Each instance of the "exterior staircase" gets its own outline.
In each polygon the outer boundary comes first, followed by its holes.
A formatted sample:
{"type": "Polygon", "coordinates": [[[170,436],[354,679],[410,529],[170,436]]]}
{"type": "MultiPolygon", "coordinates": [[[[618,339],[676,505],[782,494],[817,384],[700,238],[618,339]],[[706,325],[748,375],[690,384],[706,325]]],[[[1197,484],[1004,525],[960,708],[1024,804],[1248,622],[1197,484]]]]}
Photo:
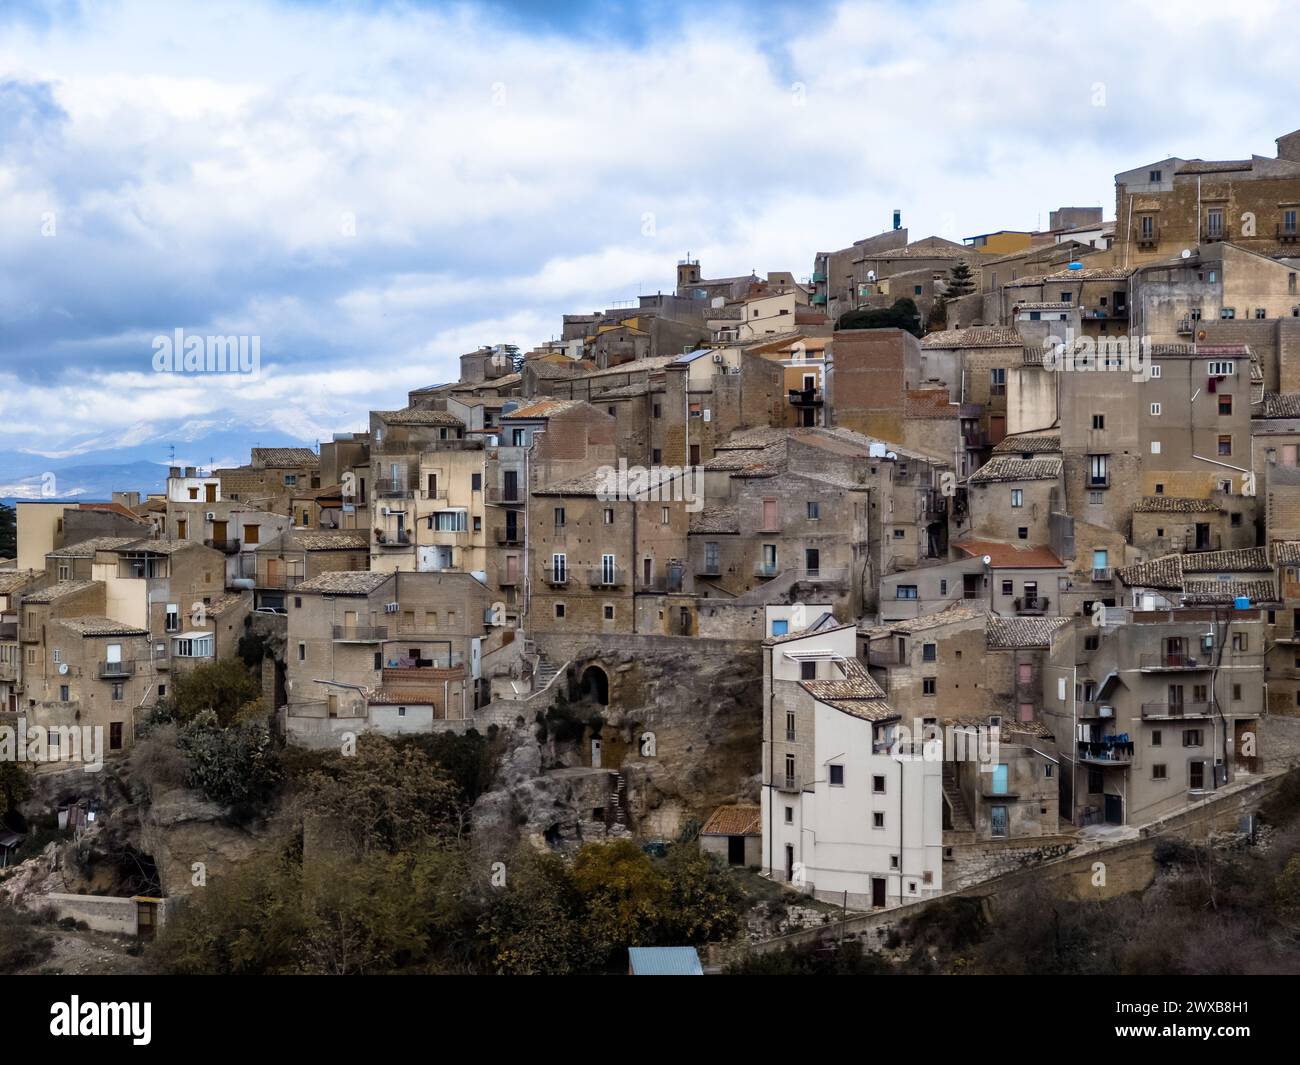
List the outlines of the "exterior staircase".
{"type": "Polygon", "coordinates": [[[627,778],[623,772],[617,772],[615,776],[614,786],[611,797],[611,803],[613,810],[613,819],[615,823],[625,826],[628,824],[627,807],[627,778]]]}
{"type": "Polygon", "coordinates": [[[957,783],[955,768],[952,762],[945,761],[943,768],[942,783],[944,797],[949,809],[951,820],[951,828],[947,831],[966,832],[973,832],[974,828],[973,822],[961,791],[957,783]]]}
{"type": "Polygon", "coordinates": [[[547,687],[559,672],[559,667],[555,666],[545,655],[539,651],[537,657],[537,665],[534,671],[533,686],[533,691],[541,691],[547,687]]]}

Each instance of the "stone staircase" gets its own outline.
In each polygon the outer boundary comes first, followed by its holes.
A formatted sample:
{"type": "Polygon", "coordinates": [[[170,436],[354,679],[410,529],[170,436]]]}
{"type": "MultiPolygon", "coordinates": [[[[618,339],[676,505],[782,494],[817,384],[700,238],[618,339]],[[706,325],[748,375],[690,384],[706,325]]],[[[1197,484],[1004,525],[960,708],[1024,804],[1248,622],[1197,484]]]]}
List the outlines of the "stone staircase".
{"type": "Polygon", "coordinates": [[[952,826],[948,831],[970,832],[974,830],[973,822],[961,791],[957,783],[954,763],[945,761],[943,768],[942,784],[944,796],[950,810],[952,826]]]}
{"type": "Polygon", "coordinates": [[[614,823],[625,826],[628,824],[627,807],[627,779],[625,773],[619,772],[615,774],[614,786],[611,795],[612,817],[614,823]]]}
{"type": "Polygon", "coordinates": [[[559,673],[559,668],[547,658],[545,654],[539,651],[537,656],[538,660],[533,679],[533,692],[544,690],[559,673]]]}

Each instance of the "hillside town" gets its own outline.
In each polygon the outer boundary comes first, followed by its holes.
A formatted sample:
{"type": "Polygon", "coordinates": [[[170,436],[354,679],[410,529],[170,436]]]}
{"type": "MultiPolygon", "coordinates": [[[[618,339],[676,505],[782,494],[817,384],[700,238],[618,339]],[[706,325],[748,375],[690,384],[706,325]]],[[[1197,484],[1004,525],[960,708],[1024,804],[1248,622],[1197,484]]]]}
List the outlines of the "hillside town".
{"type": "Polygon", "coordinates": [[[271,743],[304,759],[352,749],[373,739],[491,737],[494,767],[462,814],[476,844],[571,857],[593,842],[625,841],[649,853],[688,841],[726,874],[762,883],[790,916],[763,927],[668,945],[627,942],[629,967],[718,965],[840,922],[873,941],[925,906],[1018,876],[1080,878],[1137,840],[1256,833],[1255,810],[1300,754],[1300,130],[1248,159],[1161,158],[1118,172],[1107,207],[1058,207],[1045,228],[944,237],[910,233],[900,212],[807,258],[722,278],[689,252],[664,264],[662,289],[623,306],[575,309],[530,350],[493,340],[460,356],[456,381],[395,380],[405,401],[313,446],[254,448],[240,467],[170,466],[164,493],[17,500],[15,556],[0,567],[0,730],[33,764],[26,820],[0,823],[0,892],[103,930],[150,934],[195,887],[195,862],[217,877],[247,857],[231,840],[154,828],[151,885],[58,888],[49,874],[58,849],[23,850],[37,816],[111,821],[139,799],[106,791],[102,774],[132,768],[177,692],[225,662],[247,666],[271,743]]]}

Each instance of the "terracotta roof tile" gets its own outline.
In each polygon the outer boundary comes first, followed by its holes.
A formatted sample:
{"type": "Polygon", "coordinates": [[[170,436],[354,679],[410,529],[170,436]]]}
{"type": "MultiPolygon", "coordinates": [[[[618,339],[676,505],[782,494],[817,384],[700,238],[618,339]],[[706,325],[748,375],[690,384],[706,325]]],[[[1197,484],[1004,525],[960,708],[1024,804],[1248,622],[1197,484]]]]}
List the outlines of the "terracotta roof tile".
{"type": "Polygon", "coordinates": [[[761,835],[761,807],[756,805],[719,806],[700,829],[700,835],[761,835]]]}

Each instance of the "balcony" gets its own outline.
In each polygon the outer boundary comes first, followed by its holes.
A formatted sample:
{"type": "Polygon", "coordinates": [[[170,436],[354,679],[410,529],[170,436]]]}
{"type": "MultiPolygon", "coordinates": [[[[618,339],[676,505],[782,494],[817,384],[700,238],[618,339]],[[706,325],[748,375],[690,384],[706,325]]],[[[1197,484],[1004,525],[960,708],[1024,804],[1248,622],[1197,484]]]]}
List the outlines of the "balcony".
{"type": "Polygon", "coordinates": [[[588,583],[591,587],[618,587],[626,584],[626,570],[622,567],[601,567],[588,569],[587,573],[588,583]]]}
{"type": "Polygon", "coordinates": [[[1093,568],[1091,572],[1091,579],[1095,582],[1110,582],[1113,577],[1113,570],[1110,568],[1093,568]]]}
{"type": "Polygon", "coordinates": [[[1108,473],[1107,474],[1089,476],[1084,483],[1087,490],[1097,490],[1108,489],[1110,486],[1110,478],[1108,473]]]}
{"type": "Polygon", "coordinates": [[[1149,249],[1153,249],[1157,247],[1160,240],[1160,236],[1158,226],[1146,231],[1140,230],[1135,239],[1135,242],[1139,248],[1149,249]]]}
{"type": "Polygon", "coordinates": [[[116,662],[99,662],[98,674],[101,679],[112,679],[129,677],[134,675],[136,671],[136,663],[132,661],[120,661],[116,662]]]}
{"type": "Polygon", "coordinates": [[[1191,335],[1199,323],[1199,319],[1195,319],[1188,317],[1184,317],[1177,322],[1176,331],[1179,335],[1191,335]]]}
{"type": "Polygon", "coordinates": [[[405,530],[400,530],[395,532],[389,532],[377,531],[375,537],[375,541],[378,546],[388,548],[405,548],[411,544],[409,533],[405,530]]]}
{"type": "Polygon", "coordinates": [[[364,643],[371,643],[380,642],[388,639],[388,626],[356,625],[333,625],[332,630],[332,639],[339,642],[364,643]]]}
{"type": "Polygon", "coordinates": [[[1127,319],[1129,315],[1127,306],[1105,307],[1088,308],[1084,317],[1089,319],[1100,320],[1112,320],[1127,319]]]}
{"type": "Polygon", "coordinates": [[[544,564],[542,568],[543,570],[543,579],[545,583],[559,587],[567,585],[568,581],[568,576],[567,567],[554,567],[544,564]]]}
{"type": "Polygon", "coordinates": [[[779,791],[796,793],[803,791],[803,784],[797,776],[782,774],[777,774],[773,780],[773,787],[779,791]]]}
{"type": "Polygon", "coordinates": [[[1081,701],[1077,703],[1076,710],[1077,717],[1084,719],[1094,718],[1099,719],[1115,719],[1115,709],[1113,705],[1107,702],[1092,700],[1094,701],[1081,701]]]}
{"type": "Polygon", "coordinates": [[[802,569],[799,573],[798,580],[813,583],[838,583],[846,581],[848,576],[848,569],[844,567],[816,567],[802,569]]]}
{"type": "Polygon", "coordinates": [[[1275,227],[1275,236],[1278,242],[1283,243],[1295,243],[1300,235],[1300,230],[1294,225],[1289,226],[1282,224],[1275,227]]]}
{"type": "Polygon", "coordinates": [[[1213,704],[1208,702],[1182,702],[1178,703],[1141,703],[1141,717],[1145,720],[1175,720],[1207,718],[1213,715],[1213,704]]]}
{"type": "Polygon", "coordinates": [[[526,494],[521,485],[513,488],[494,486],[488,486],[486,497],[488,503],[506,505],[519,505],[526,502],[526,494]]]}
{"type": "Polygon", "coordinates": [[[281,573],[273,574],[267,572],[262,576],[255,578],[257,588],[264,589],[283,590],[292,589],[306,579],[303,574],[285,574],[281,573]]]}
{"type": "Polygon", "coordinates": [[[391,498],[408,499],[413,497],[413,491],[410,485],[403,479],[378,479],[373,486],[373,494],[379,498],[391,498]]]}
{"type": "Polygon", "coordinates": [[[19,641],[23,643],[37,643],[41,642],[41,638],[42,627],[38,624],[23,624],[19,629],[19,641]]]}
{"type": "Polygon", "coordinates": [[[520,582],[520,578],[517,573],[513,574],[508,573],[499,577],[497,582],[500,587],[513,587],[518,586],[520,582]]]}
{"type": "Polygon", "coordinates": [[[1183,653],[1142,654],[1140,658],[1140,670],[1147,671],[1208,670],[1212,668],[1212,664],[1207,657],[1206,661],[1183,653]]]}
{"type": "Polygon", "coordinates": [[[775,562],[764,562],[760,561],[755,564],[754,569],[754,576],[761,578],[771,578],[777,576],[779,569],[775,562]]]}
{"type": "Polygon", "coordinates": [[[522,531],[519,527],[511,528],[508,527],[504,529],[498,529],[495,533],[495,539],[498,546],[520,546],[523,542],[523,535],[522,531]]]}
{"type": "Polygon", "coordinates": [[[1208,552],[1221,550],[1221,535],[1217,533],[1197,535],[1193,532],[1189,532],[1184,535],[1183,546],[1184,553],[1208,552]]]}
{"type": "Polygon", "coordinates": [[[965,449],[972,450],[985,449],[988,445],[988,436],[986,432],[982,430],[969,430],[962,433],[963,445],[965,449]]]}
{"type": "Polygon", "coordinates": [[[1014,599],[1014,609],[1017,614],[1033,615],[1044,614],[1049,608],[1049,597],[1043,596],[1026,596],[1014,599]]]}
{"type": "Polygon", "coordinates": [[[204,541],[205,546],[222,552],[226,554],[234,554],[239,552],[241,548],[241,541],[237,538],[233,539],[227,538],[211,538],[204,541]]]}
{"type": "Polygon", "coordinates": [[[1107,740],[1094,742],[1080,741],[1077,744],[1078,757],[1081,762],[1099,765],[1131,765],[1134,752],[1134,744],[1130,741],[1107,740]]]}
{"type": "Polygon", "coordinates": [[[8,622],[0,622],[0,641],[16,641],[18,638],[18,624],[15,620],[8,622]]]}
{"type": "Polygon", "coordinates": [[[16,682],[19,678],[19,665],[18,661],[10,661],[0,660],[0,682],[16,682]]]}
{"type": "Polygon", "coordinates": [[[823,391],[819,388],[797,390],[792,389],[788,391],[788,401],[795,406],[821,406],[824,401],[823,391]]]}
{"type": "Polygon", "coordinates": [[[722,574],[720,559],[706,559],[695,566],[695,572],[697,576],[712,578],[720,578],[722,574]]]}

